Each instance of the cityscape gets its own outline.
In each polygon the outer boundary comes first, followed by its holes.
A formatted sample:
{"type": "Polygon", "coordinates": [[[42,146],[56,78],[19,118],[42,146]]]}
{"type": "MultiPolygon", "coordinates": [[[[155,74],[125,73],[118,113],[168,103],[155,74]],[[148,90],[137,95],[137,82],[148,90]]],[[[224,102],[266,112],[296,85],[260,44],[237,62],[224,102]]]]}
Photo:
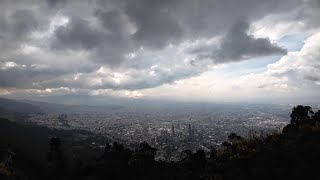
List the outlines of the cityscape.
{"type": "MultiPolygon", "coordinates": [[[[127,108],[113,109],[107,108],[101,113],[101,109],[84,112],[74,113],[64,113],[60,112],[41,114],[31,114],[27,121],[39,125],[56,129],[77,129],[89,131],[100,136],[106,137],[112,142],[120,142],[128,147],[133,148],[144,141],[158,149],[157,154],[157,158],[164,160],[179,160],[182,150],[188,150],[195,151],[198,149],[203,149],[209,153],[211,147],[216,147],[220,146],[222,142],[227,140],[228,135],[233,132],[242,136],[246,137],[251,135],[262,136],[275,132],[280,132],[282,128],[289,122],[290,105],[247,105],[243,106],[229,105],[220,105],[194,105],[186,108],[172,107],[167,109],[151,108],[127,108]]],[[[97,146],[105,147],[102,144],[91,142],[97,146]]]]}

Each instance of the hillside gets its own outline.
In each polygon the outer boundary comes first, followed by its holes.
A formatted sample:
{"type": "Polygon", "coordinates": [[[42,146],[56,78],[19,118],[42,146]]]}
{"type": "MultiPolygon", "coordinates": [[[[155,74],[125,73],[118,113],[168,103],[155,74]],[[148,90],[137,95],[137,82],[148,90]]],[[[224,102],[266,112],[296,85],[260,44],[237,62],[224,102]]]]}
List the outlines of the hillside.
{"type": "Polygon", "coordinates": [[[5,111],[9,112],[24,113],[34,113],[36,114],[41,113],[44,111],[38,106],[36,106],[26,102],[15,100],[10,99],[0,98],[0,112],[4,112],[5,111]]]}

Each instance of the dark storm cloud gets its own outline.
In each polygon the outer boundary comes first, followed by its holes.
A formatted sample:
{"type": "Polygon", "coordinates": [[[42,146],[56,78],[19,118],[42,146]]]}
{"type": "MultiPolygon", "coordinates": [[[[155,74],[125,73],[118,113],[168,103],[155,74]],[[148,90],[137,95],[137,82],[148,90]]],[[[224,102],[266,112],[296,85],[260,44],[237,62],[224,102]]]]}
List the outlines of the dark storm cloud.
{"type": "Polygon", "coordinates": [[[96,49],[95,54],[95,58],[97,61],[106,63],[112,66],[118,66],[124,59],[124,54],[128,53],[138,48],[134,44],[131,33],[132,33],[134,27],[130,22],[126,14],[119,10],[115,9],[110,10],[100,9],[96,9],[94,12],[94,16],[98,19],[102,26],[104,33],[99,37],[103,40],[103,45],[96,49]]]}
{"type": "Polygon", "coordinates": [[[58,6],[62,6],[66,4],[67,2],[67,0],[47,0],[47,5],[48,3],[49,8],[54,8],[58,6]]]}
{"type": "MultiPolygon", "coordinates": [[[[133,51],[142,46],[151,49],[159,49],[163,48],[169,44],[177,44],[184,40],[198,38],[215,36],[225,32],[234,24],[238,21],[239,17],[243,17],[251,21],[255,18],[263,17],[267,11],[279,11],[293,6],[296,2],[290,3],[285,6],[284,1],[278,2],[252,1],[248,0],[248,3],[233,1],[202,1],[196,2],[188,0],[180,1],[169,0],[159,1],[138,0],[134,1],[102,1],[103,6],[97,7],[93,12],[93,16],[97,18],[102,24],[104,28],[98,27],[93,28],[89,26],[90,21],[79,18],[72,18],[71,22],[65,27],[60,27],[56,32],[57,40],[52,47],[59,48],[82,48],[87,50],[95,49],[93,53],[96,60],[108,63],[111,65],[120,64],[123,60],[123,54],[133,51]],[[130,28],[135,32],[130,32],[130,28]]],[[[220,50],[222,52],[215,52],[214,58],[216,62],[230,61],[232,59],[258,56],[259,50],[263,53],[262,56],[269,54],[281,49],[274,46],[266,39],[257,39],[255,43],[253,38],[247,35],[244,29],[237,30],[233,25],[233,32],[231,32],[225,37],[225,41],[220,50]],[[236,47],[242,40],[246,41],[241,45],[249,45],[248,50],[242,50],[236,47]],[[259,46],[254,50],[250,51],[255,45],[259,46]],[[233,50],[229,55],[228,50],[233,50]],[[237,45],[232,44],[237,42],[237,45]]]]}
{"type": "Polygon", "coordinates": [[[271,43],[269,39],[265,38],[256,38],[251,35],[248,35],[247,32],[249,28],[249,23],[241,21],[235,24],[225,36],[222,40],[220,47],[217,51],[212,53],[213,60],[217,63],[223,63],[231,61],[239,61],[244,59],[248,59],[260,56],[277,55],[283,55],[288,52],[283,48],[271,43]]]}
{"type": "Polygon", "coordinates": [[[101,61],[113,65],[120,64],[123,60],[123,54],[139,49],[142,45],[145,48],[155,49],[160,49],[171,43],[175,43],[180,42],[183,34],[183,31],[179,24],[179,21],[174,16],[171,10],[169,10],[170,4],[163,1],[155,2],[145,1],[128,1],[128,2],[123,9],[111,9],[98,7],[93,12],[93,18],[97,18],[98,22],[102,24],[102,26],[94,27],[90,26],[90,21],[76,17],[72,17],[69,23],[65,26],[59,27],[55,32],[55,39],[52,44],[53,49],[79,49],[92,50],[94,57],[93,61],[101,61]]]}
{"type": "Polygon", "coordinates": [[[25,44],[33,40],[31,38],[32,33],[36,31],[40,31],[46,28],[49,24],[49,14],[43,14],[43,11],[34,10],[27,1],[12,1],[4,0],[0,6],[0,49],[1,53],[0,58],[7,57],[4,59],[16,59],[12,56],[6,54],[13,54],[12,51],[18,51],[21,47],[21,45],[25,44]]]}
{"type": "Polygon", "coordinates": [[[137,27],[137,31],[135,32],[134,37],[139,43],[148,47],[163,47],[169,43],[174,43],[180,40],[183,35],[183,30],[181,26],[179,21],[175,15],[175,12],[173,6],[175,2],[170,0],[157,0],[153,1],[145,0],[140,0],[136,1],[128,1],[128,4],[126,6],[125,11],[132,21],[137,27]]]}
{"type": "MultiPolygon", "coordinates": [[[[39,26],[39,22],[37,20],[34,16],[32,12],[27,10],[22,9],[14,12],[9,18],[9,23],[12,22],[12,24],[8,25],[8,30],[10,30],[15,36],[19,37],[24,36],[28,33],[33,31],[34,30],[39,26]]],[[[5,26],[4,28],[6,28],[5,26]]]]}
{"type": "Polygon", "coordinates": [[[248,34],[249,26],[248,22],[244,21],[239,21],[234,24],[226,34],[219,40],[219,44],[202,45],[195,48],[191,48],[188,52],[192,54],[196,54],[197,58],[194,62],[198,60],[207,59],[212,59],[214,63],[218,64],[221,63],[235,62],[247,59],[258,57],[273,55],[285,55],[287,52],[287,50],[272,43],[270,41],[268,38],[256,38],[253,36],[248,34]]]}
{"type": "Polygon", "coordinates": [[[0,18],[0,30],[1,40],[6,40],[7,42],[6,43],[14,44],[17,41],[21,41],[27,39],[28,35],[32,32],[40,28],[43,22],[41,22],[42,20],[35,15],[31,10],[25,9],[18,9],[11,12],[12,13],[6,15],[2,15],[0,18]]]}
{"type": "Polygon", "coordinates": [[[94,15],[100,20],[102,24],[112,35],[117,36],[121,35],[125,36],[127,34],[125,34],[127,30],[126,27],[127,29],[126,23],[129,23],[125,21],[125,15],[123,14],[118,10],[114,10],[108,11],[101,9],[97,9],[96,11],[95,9],[94,15]]]}
{"type": "Polygon", "coordinates": [[[81,19],[77,18],[72,18],[68,24],[67,26],[62,26],[58,28],[55,32],[56,38],[57,38],[52,45],[54,48],[65,49],[71,48],[72,49],[83,49],[90,50],[99,46],[100,46],[103,41],[104,36],[105,36],[104,32],[101,31],[93,28],[89,26],[89,22],[86,20],[81,19]]]}
{"type": "Polygon", "coordinates": [[[93,16],[99,20],[98,23],[102,23],[102,27],[97,25],[96,27],[88,20],[84,19],[80,17],[74,17],[70,18],[69,22],[66,26],[62,26],[55,30],[55,37],[51,44],[51,48],[58,50],[64,50],[68,49],[77,50],[83,50],[91,52],[92,56],[92,60],[100,64],[104,63],[112,66],[119,65],[123,60],[124,54],[131,50],[130,42],[131,40],[128,34],[128,27],[127,23],[123,17],[124,15],[117,11],[104,11],[100,9],[94,10],[93,16]]]}

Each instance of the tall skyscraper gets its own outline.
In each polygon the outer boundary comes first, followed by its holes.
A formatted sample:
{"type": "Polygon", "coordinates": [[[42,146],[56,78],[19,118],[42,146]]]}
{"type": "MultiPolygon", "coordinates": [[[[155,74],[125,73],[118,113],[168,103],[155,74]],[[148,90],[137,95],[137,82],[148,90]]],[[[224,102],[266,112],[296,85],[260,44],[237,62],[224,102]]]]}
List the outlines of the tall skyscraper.
{"type": "Polygon", "coordinates": [[[193,141],[193,132],[192,131],[191,124],[188,124],[188,141],[193,141]]]}
{"type": "Polygon", "coordinates": [[[174,126],[173,124],[171,129],[172,133],[172,136],[176,135],[175,134],[174,126]]]}

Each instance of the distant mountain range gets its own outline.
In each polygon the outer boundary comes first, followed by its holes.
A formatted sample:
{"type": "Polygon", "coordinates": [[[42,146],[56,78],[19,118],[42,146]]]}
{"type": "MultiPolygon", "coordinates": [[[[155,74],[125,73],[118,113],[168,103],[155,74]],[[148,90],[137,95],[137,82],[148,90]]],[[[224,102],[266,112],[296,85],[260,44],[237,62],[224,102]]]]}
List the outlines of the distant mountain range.
{"type": "Polygon", "coordinates": [[[0,112],[6,112],[23,113],[34,113],[36,114],[43,113],[43,111],[39,106],[29,103],[22,101],[8,99],[2,98],[0,98],[0,112]]]}
{"type": "Polygon", "coordinates": [[[103,111],[107,109],[115,110],[123,108],[123,106],[117,105],[94,106],[82,105],[69,105],[53,103],[44,102],[28,100],[16,100],[10,99],[0,98],[0,113],[3,112],[17,113],[32,114],[41,114],[50,112],[63,113],[85,112],[99,111],[103,111]]]}

